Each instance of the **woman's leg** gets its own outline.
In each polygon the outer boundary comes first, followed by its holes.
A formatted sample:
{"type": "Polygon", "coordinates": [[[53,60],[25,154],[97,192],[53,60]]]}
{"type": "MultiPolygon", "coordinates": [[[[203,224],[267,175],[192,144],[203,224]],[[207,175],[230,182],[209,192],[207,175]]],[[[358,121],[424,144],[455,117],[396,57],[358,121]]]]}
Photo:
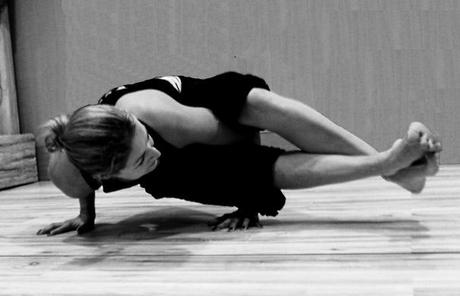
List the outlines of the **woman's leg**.
{"type": "MultiPolygon", "coordinates": [[[[376,149],[358,137],[334,123],[323,115],[310,107],[302,103],[263,89],[254,89],[249,93],[247,103],[240,118],[240,123],[265,129],[275,132],[291,142],[302,150],[309,153],[352,155],[372,155],[378,153],[376,149]]],[[[441,151],[441,143],[426,127],[419,123],[413,123],[410,128],[412,132],[419,134],[421,143],[427,152],[426,156],[428,163],[417,167],[404,168],[391,176],[386,176],[386,180],[393,182],[414,193],[420,192],[424,187],[426,175],[434,175],[438,169],[437,153],[441,151]]]]}
{"type": "MultiPolygon", "coordinates": [[[[336,124],[322,114],[305,104],[301,102],[288,98],[284,97],[273,92],[262,89],[255,88],[249,93],[247,103],[240,117],[239,122],[243,124],[273,131],[289,141],[305,152],[312,153],[349,155],[369,155],[376,154],[377,150],[360,138],[336,124]]],[[[416,128],[418,128],[425,136],[423,145],[425,145],[428,151],[436,152],[440,152],[440,143],[423,125],[416,128]]]]}
{"type": "Polygon", "coordinates": [[[391,148],[383,152],[370,155],[361,156],[357,156],[326,154],[311,154],[304,152],[292,152],[281,155],[275,163],[274,174],[275,185],[281,189],[291,189],[306,188],[335,183],[345,182],[368,177],[381,175],[383,176],[392,175],[396,172],[407,167],[427,152],[419,140],[418,134],[409,132],[405,139],[398,139],[391,148]]]}

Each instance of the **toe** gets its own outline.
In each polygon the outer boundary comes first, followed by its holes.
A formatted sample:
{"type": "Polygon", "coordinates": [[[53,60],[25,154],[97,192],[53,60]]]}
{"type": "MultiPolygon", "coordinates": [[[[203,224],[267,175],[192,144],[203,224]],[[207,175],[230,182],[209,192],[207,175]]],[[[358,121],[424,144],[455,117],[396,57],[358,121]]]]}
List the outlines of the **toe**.
{"type": "Polygon", "coordinates": [[[436,175],[439,170],[439,166],[436,155],[433,153],[428,153],[426,157],[427,161],[426,173],[428,176],[432,176],[436,175]]]}
{"type": "Polygon", "coordinates": [[[437,141],[433,138],[429,138],[428,142],[429,144],[429,152],[436,153],[440,153],[442,150],[442,144],[438,141],[437,141]]]}
{"type": "Polygon", "coordinates": [[[431,132],[423,123],[419,122],[412,122],[410,125],[410,129],[416,130],[417,131],[422,134],[426,134],[431,135],[431,132]]]}
{"type": "Polygon", "coordinates": [[[431,139],[432,140],[434,144],[438,142],[439,142],[439,137],[433,134],[431,130],[426,127],[423,123],[419,122],[412,122],[409,127],[408,135],[413,137],[412,138],[418,137],[419,138],[426,137],[428,141],[429,140],[431,139]]]}
{"type": "Polygon", "coordinates": [[[424,134],[422,133],[421,133],[420,129],[418,129],[416,124],[412,123],[409,128],[407,134],[407,138],[409,142],[414,142],[419,141],[420,137],[424,134]]]}
{"type": "Polygon", "coordinates": [[[420,139],[420,143],[419,141],[422,150],[428,152],[430,148],[429,139],[427,134],[423,134],[421,138],[420,139]]]}
{"type": "Polygon", "coordinates": [[[428,151],[431,152],[436,152],[436,148],[434,142],[432,138],[429,138],[428,141],[428,151]]]}
{"type": "Polygon", "coordinates": [[[436,152],[438,153],[442,151],[442,146],[441,142],[435,142],[434,147],[435,145],[435,152],[436,152]]]}

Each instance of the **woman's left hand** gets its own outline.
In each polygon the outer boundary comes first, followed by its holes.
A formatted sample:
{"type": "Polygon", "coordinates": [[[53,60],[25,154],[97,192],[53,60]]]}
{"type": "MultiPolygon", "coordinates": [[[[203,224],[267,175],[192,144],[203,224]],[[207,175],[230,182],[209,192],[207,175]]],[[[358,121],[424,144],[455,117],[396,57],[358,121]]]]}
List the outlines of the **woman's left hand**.
{"type": "Polygon", "coordinates": [[[261,228],[262,226],[259,220],[258,213],[254,211],[250,211],[241,209],[238,209],[237,211],[230,213],[224,215],[219,217],[214,221],[208,224],[212,227],[212,230],[220,230],[226,228],[230,231],[234,231],[238,229],[246,230],[250,227],[257,227],[261,228]]]}

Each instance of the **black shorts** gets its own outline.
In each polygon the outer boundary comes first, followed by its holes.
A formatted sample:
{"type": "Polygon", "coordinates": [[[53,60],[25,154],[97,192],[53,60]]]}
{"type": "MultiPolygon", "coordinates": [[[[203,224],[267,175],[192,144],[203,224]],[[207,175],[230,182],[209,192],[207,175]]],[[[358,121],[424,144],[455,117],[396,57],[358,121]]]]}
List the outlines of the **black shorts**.
{"type": "Polygon", "coordinates": [[[182,83],[181,95],[177,99],[180,103],[191,106],[202,107],[210,109],[219,119],[235,128],[240,128],[237,120],[246,102],[249,92],[254,88],[261,88],[269,90],[269,87],[264,80],[256,76],[249,74],[242,74],[235,72],[228,72],[205,79],[200,79],[182,76],[179,76],[182,83]]]}
{"type": "Polygon", "coordinates": [[[150,194],[156,198],[173,197],[204,204],[230,206],[256,211],[263,215],[276,216],[285,204],[285,196],[274,184],[274,165],[279,156],[285,152],[285,150],[273,147],[269,147],[248,143],[219,146],[195,144],[181,149],[172,157],[160,160],[160,165],[151,173],[142,178],[140,185],[150,194]]]}

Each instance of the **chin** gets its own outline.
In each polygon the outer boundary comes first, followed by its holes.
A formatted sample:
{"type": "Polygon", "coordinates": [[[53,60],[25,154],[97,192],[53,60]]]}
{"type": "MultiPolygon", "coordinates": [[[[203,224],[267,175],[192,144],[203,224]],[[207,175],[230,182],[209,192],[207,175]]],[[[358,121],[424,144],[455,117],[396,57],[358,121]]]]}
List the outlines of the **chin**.
{"type": "Polygon", "coordinates": [[[155,160],[152,164],[147,171],[147,173],[149,173],[156,169],[157,166],[159,161],[157,160],[155,160]]]}

